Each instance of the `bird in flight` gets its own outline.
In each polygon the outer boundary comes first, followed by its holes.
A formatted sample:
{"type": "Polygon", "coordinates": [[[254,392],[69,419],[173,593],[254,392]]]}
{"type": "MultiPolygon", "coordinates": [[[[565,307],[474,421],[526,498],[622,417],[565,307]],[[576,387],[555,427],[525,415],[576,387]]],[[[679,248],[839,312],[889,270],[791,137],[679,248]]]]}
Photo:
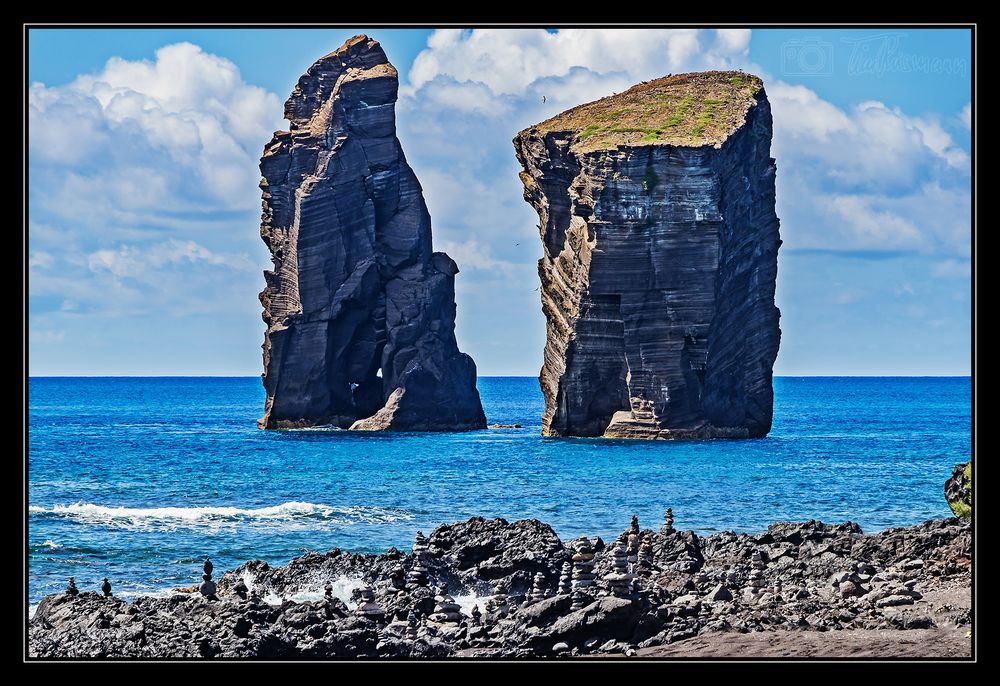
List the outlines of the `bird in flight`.
{"type": "Polygon", "coordinates": [[[543,95],[543,104],[547,103],[546,102],[546,96],[543,95]]]}

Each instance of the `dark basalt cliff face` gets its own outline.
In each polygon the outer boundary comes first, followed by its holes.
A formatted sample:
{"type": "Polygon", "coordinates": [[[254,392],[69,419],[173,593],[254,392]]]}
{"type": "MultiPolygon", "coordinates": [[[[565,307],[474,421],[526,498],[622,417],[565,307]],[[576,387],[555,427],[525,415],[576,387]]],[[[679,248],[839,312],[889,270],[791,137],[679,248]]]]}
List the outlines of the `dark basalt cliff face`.
{"type": "Polygon", "coordinates": [[[265,272],[267,286],[260,295],[267,327],[264,345],[265,412],[259,424],[265,428],[329,425],[362,430],[464,430],[485,428],[486,423],[476,385],[476,367],[472,359],[458,350],[454,332],[455,319],[454,278],[459,268],[446,254],[432,251],[431,224],[420,186],[396,138],[394,109],[398,87],[397,75],[378,42],[359,35],[312,65],[301,78],[284,107],[291,131],[275,133],[261,160],[263,207],[261,235],[270,250],[275,269],[265,272]]]}
{"type": "Polygon", "coordinates": [[[547,339],[540,381],[545,398],[544,435],[658,438],[765,436],[772,419],[772,370],[779,344],[779,312],[774,303],[780,225],[775,212],[775,161],[770,157],[771,109],[759,79],[737,71],[672,76],[641,84],[625,92],[571,110],[518,134],[514,141],[526,200],[538,211],[544,252],[539,264],[543,310],[547,320],[547,339]]]}

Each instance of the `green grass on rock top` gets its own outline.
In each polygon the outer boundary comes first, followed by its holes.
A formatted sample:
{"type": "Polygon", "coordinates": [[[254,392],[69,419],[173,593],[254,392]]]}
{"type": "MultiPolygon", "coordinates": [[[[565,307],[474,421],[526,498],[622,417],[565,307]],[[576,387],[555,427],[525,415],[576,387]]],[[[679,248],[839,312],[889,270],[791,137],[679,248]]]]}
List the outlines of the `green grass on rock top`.
{"type": "Polygon", "coordinates": [[[533,127],[544,133],[555,131],[570,131],[577,135],[572,148],[578,153],[613,148],[620,145],[672,145],[693,147],[719,144],[741,125],[763,84],[759,77],[739,71],[715,71],[673,75],[639,84],[623,92],[572,108],[533,127]]]}

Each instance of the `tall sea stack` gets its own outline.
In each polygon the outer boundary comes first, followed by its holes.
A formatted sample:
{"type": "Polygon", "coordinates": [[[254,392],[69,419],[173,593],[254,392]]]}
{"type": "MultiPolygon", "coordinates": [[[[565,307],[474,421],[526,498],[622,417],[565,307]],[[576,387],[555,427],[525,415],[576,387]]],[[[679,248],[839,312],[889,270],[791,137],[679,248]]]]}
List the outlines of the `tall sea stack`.
{"type": "Polygon", "coordinates": [[[539,263],[543,312],[547,319],[547,338],[540,380],[545,399],[543,430],[545,435],[650,438],[748,437],[766,436],[772,421],[772,368],[780,343],[779,312],[774,303],[780,226],[775,211],[775,162],[770,156],[773,117],[760,78],[741,72],[708,72],[676,75],[640,84],[622,93],[576,107],[519,133],[514,140],[526,199],[539,213],[543,255],[539,263]]]}
{"type": "Polygon", "coordinates": [[[277,132],[265,149],[260,165],[263,196],[262,237],[271,252],[274,270],[265,272],[266,287],[260,295],[266,331],[263,350],[266,403],[260,427],[283,428],[326,425],[362,430],[452,431],[485,428],[486,423],[476,385],[476,363],[458,350],[454,332],[456,309],[453,280],[459,269],[446,254],[432,251],[431,221],[417,180],[394,133],[398,78],[378,42],[358,35],[313,64],[299,80],[284,108],[291,130],[277,132]]]}

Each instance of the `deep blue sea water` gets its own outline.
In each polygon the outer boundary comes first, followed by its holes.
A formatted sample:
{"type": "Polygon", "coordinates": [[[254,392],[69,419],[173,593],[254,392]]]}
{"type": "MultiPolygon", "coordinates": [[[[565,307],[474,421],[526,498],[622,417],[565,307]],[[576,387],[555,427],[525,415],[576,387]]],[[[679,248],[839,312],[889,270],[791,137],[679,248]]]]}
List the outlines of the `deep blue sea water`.
{"type": "Polygon", "coordinates": [[[415,531],[477,515],[514,519],[536,517],[551,524],[563,539],[585,534],[614,537],[635,513],[643,526],[659,527],[666,506],[674,508],[676,526],[706,533],[721,530],[756,531],[777,520],[856,521],[868,532],[950,515],[941,490],[951,468],[971,455],[969,378],[776,378],[774,429],[765,439],[664,442],[540,438],[541,397],[536,378],[485,377],[478,382],[489,422],[521,423],[524,428],[452,434],[361,434],[324,430],[265,432],[255,427],[265,397],[258,377],[245,378],[30,378],[28,547],[30,602],[64,587],[72,574],[82,590],[94,590],[106,575],[122,597],[200,582],[200,562],[209,555],[220,571],[255,557],[279,564],[305,551],[339,547],[364,553],[411,546],[415,531]]]}

